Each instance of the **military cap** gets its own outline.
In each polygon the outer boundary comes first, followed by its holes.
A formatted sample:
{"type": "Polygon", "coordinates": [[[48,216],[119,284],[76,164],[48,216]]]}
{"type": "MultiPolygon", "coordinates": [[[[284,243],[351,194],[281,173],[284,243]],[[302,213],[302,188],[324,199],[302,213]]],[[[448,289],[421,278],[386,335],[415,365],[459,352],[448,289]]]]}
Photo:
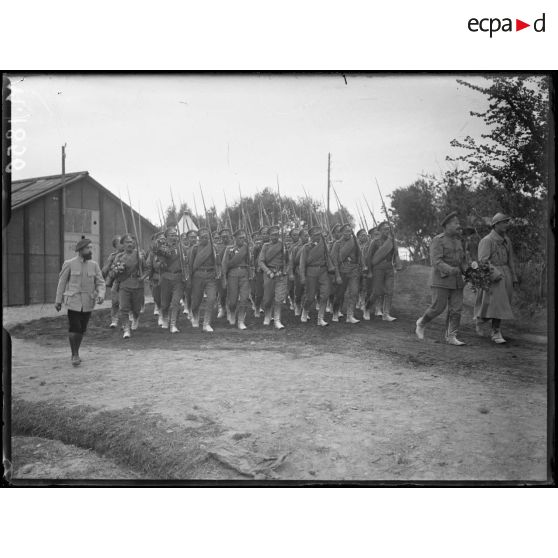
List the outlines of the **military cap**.
{"type": "Polygon", "coordinates": [[[269,227],[267,226],[262,226],[258,232],[261,234],[265,235],[267,231],[268,234],[269,232],[269,227]]]}
{"type": "Polygon", "coordinates": [[[224,233],[228,233],[231,234],[231,229],[227,227],[225,227],[221,229],[218,234],[221,235],[224,233]]]}
{"type": "Polygon", "coordinates": [[[372,235],[376,232],[377,228],[375,227],[372,228],[368,230],[368,235],[372,235]]]}
{"type": "Polygon", "coordinates": [[[315,234],[321,233],[322,231],[322,227],[318,225],[313,225],[315,226],[310,227],[309,231],[309,235],[313,236],[315,234]]]}
{"type": "Polygon", "coordinates": [[[245,229],[241,228],[234,231],[233,236],[236,237],[240,234],[246,232],[245,229]]]}
{"type": "Polygon", "coordinates": [[[83,248],[87,246],[93,242],[89,239],[87,238],[83,238],[77,242],[75,249],[76,252],[80,251],[83,248]]]}
{"type": "Polygon", "coordinates": [[[194,233],[197,237],[198,232],[197,230],[191,229],[186,232],[186,233],[188,236],[192,234],[190,233],[194,233]]]}
{"type": "Polygon", "coordinates": [[[345,230],[349,230],[347,231],[352,232],[352,226],[350,224],[346,223],[340,226],[342,227],[340,228],[341,232],[344,232],[345,230]]]}
{"type": "Polygon", "coordinates": [[[210,229],[207,227],[200,227],[197,232],[199,236],[202,232],[205,232],[210,233],[210,229]]]}
{"type": "Polygon", "coordinates": [[[376,229],[379,229],[384,226],[389,226],[389,225],[388,221],[384,221],[380,222],[377,226],[376,229]]]}
{"type": "Polygon", "coordinates": [[[502,222],[511,220],[511,217],[508,216],[503,213],[499,212],[492,218],[491,224],[492,228],[495,224],[502,222]]]}
{"type": "Polygon", "coordinates": [[[448,214],[442,219],[441,224],[442,227],[446,225],[449,221],[455,217],[459,216],[458,215],[456,211],[454,211],[448,214]]]}
{"type": "Polygon", "coordinates": [[[337,231],[341,229],[341,225],[339,224],[335,224],[331,229],[331,231],[330,231],[332,234],[337,231]]]}
{"type": "Polygon", "coordinates": [[[127,233],[123,235],[121,240],[122,244],[123,244],[126,239],[130,239],[136,241],[136,237],[132,234],[131,233],[127,233]]]}
{"type": "Polygon", "coordinates": [[[268,228],[268,233],[270,234],[276,232],[280,232],[280,228],[278,226],[274,225],[273,225],[269,227],[268,228]]]}
{"type": "Polygon", "coordinates": [[[183,239],[187,238],[188,237],[188,233],[186,232],[184,232],[180,234],[180,238],[183,239]]]}
{"type": "Polygon", "coordinates": [[[362,234],[367,234],[367,231],[364,229],[360,229],[356,234],[357,237],[361,235],[362,234]]]}
{"type": "Polygon", "coordinates": [[[169,236],[171,234],[177,234],[177,229],[174,227],[172,227],[170,226],[166,228],[164,234],[166,235],[164,236],[169,236]]]}

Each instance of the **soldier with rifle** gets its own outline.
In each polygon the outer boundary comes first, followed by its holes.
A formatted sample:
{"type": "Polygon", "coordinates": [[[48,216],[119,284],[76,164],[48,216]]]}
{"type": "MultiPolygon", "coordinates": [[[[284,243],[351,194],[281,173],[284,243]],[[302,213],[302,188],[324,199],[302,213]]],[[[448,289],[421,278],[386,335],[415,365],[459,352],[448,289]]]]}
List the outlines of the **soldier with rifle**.
{"type": "Polygon", "coordinates": [[[246,329],[245,321],[247,309],[249,305],[250,285],[250,281],[253,275],[253,267],[252,256],[246,232],[242,228],[234,232],[235,244],[225,248],[222,260],[222,277],[221,281],[227,294],[226,302],[228,319],[230,324],[234,325],[237,319],[238,329],[242,330],[246,329]]]}
{"type": "Polygon", "coordinates": [[[344,224],[341,228],[342,238],[335,242],[331,251],[331,257],[334,265],[341,277],[341,283],[337,284],[334,294],[333,307],[333,314],[332,321],[339,322],[339,311],[346,291],[347,295],[347,314],[346,323],[356,324],[360,321],[354,317],[359,290],[362,257],[359,243],[353,232],[351,224],[344,224]]]}
{"type": "Polygon", "coordinates": [[[330,284],[329,273],[333,274],[336,285],[341,283],[339,272],[332,259],[321,226],[315,224],[309,231],[311,240],[301,248],[299,271],[301,284],[305,286],[306,291],[304,296],[301,320],[304,323],[308,321],[310,312],[317,295],[319,302],[317,325],[322,326],[329,325],[325,320],[326,305],[329,295],[330,284]]]}
{"type": "Polygon", "coordinates": [[[270,241],[269,230],[269,226],[262,226],[259,231],[258,235],[255,239],[255,243],[254,247],[253,256],[255,266],[254,275],[253,287],[254,317],[259,318],[261,313],[261,306],[263,301],[264,289],[264,273],[259,264],[259,258],[263,245],[270,241]]]}
{"type": "Polygon", "coordinates": [[[284,242],[280,238],[280,227],[274,225],[269,228],[269,233],[270,241],[264,244],[261,249],[258,260],[258,265],[263,274],[263,291],[264,325],[270,325],[271,321],[271,315],[273,310],[274,325],[276,329],[283,329],[284,327],[281,321],[282,304],[286,297],[287,289],[287,274],[288,256],[284,242]]]}
{"type": "MultiPolygon", "coordinates": [[[[225,227],[219,232],[218,237],[219,241],[215,246],[217,258],[217,262],[222,262],[224,254],[227,248],[232,244],[231,239],[231,235],[232,231],[228,228],[225,227]]],[[[218,284],[218,312],[217,319],[225,317],[227,304],[226,281],[220,281],[218,284]]],[[[231,319],[227,314],[227,318],[231,319]]]]}
{"type": "Polygon", "coordinates": [[[289,255],[289,267],[288,278],[287,295],[289,303],[290,310],[293,311],[295,310],[295,280],[294,276],[291,272],[293,250],[295,245],[297,245],[299,241],[300,230],[297,228],[292,228],[287,236],[287,248],[289,255]]]}
{"type": "Polygon", "coordinates": [[[168,227],[164,234],[164,242],[158,242],[155,253],[159,265],[161,296],[161,327],[164,329],[170,329],[170,333],[178,333],[179,331],[177,326],[180,309],[180,301],[184,296],[185,283],[188,277],[186,263],[182,249],[178,232],[177,227],[168,227]]]}
{"type": "MultiPolygon", "coordinates": [[[[191,255],[193,248],[197,243],[198,239],[198,235],[197,230],[191,229],[185,232],[186,239],[183,243],[183,252],[187,267],[189,270],[189,263],[191,259],[191,255]]],[[[188,276],[185,285],[184,299],[183,300],[184,308],[183,313],[188,315],[191,320],[191,301],[192,285],[191,276],[188,276]]]]}
{"type": "Polygon", "coordinates": [[[303,247],[309,241],[309,235],[307,229],[301,228],[299,232],[299,239],[291,248],[289,259],[289,277],[293,284],[293,291],[294,313],[296,317],[300,316],[302,311],[302,303],[305,290],[305,285],[301,284],[300,273],[300,258],[303,247]]]}
{"type": "Polygon", "coordinates": [[[109,272],[116,256],[123,251],[123,247],[121,243],[121,235],[115,235],[112,240],[112,244],[114,251],[109,255],[105,264],[102,269],[103,278],[105,279],[107,288],[111,287],[111,319],[110,328],[117,328],[119,319],[119,305],[118,282],[113,282],[113,278],[109,277],[109,272]]]}
{"type": "Polygon", "coordinates": [[[163,231],[159,231],[152,236],[151,245],[146,257],[146,263],[145,278],[149,280],[150,287],[154,301],[154,316],[158,316],[158,325],[163,326],[161,310],[161,287],[160,283],[161,279],[161,260],[157,253],[160,243],[164,242],[165,235],[163,231]]]}

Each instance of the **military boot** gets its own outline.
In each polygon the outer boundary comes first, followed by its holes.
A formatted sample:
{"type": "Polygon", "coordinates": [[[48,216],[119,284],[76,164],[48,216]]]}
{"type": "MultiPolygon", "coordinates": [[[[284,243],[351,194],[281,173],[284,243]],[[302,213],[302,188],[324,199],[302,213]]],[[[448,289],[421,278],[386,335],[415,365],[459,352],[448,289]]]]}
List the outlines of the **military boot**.
{"type": "Polygon", "coordinates": [[[271,321],[271,315],[272,311],[271,308],[265,310],[265,314],[264,318],[263,325],[270,325],[271,321]]]}
{"type": "Polygon", "coordinates": [[[245,322],[246,313],[243,309],[243,311],[238,312],[238,329],[243,330],[247,329],[247,325],[246,327],[245,322]]]}
{"type": "Polygon", "coordinates": [[[170,332],[171,334],[178,333],[180,332],[177,326],[178,310],[172,310],[170,314],[170,332]]]}
{"type": "Polygon", "coordinates": [[[274,310],[274,325],[275,329],[284,329],[285,326],[281,323],[281,304],[276,304],[274,310]]]}

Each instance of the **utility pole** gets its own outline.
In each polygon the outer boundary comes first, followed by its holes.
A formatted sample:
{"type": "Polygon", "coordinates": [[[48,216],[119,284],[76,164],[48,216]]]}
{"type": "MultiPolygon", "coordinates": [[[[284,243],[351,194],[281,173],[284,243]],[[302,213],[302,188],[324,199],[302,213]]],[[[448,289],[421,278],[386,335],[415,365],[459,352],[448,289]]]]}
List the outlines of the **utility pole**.
{"type": "Polygon", "coordinates": [[[327,186],[327,213],[328,219],[329,221],[330,209],[330,183],[331,185],[330,178],[331,158],[331,153],[328,153],[328,165],[327,186]]]}
{"type": "Polygon", "coordinates": [[[60,210],[59,231],[60,239],[59,237],[60,253],[60,265],[61,267],[65,259],[65,228],[66,206],[66,196],[64,184],[65,184],[65,170],[66,148],[66,143],[61,146],[61,153],[62,175],[61,180],[62,186],[60,190],[60,210]]]}

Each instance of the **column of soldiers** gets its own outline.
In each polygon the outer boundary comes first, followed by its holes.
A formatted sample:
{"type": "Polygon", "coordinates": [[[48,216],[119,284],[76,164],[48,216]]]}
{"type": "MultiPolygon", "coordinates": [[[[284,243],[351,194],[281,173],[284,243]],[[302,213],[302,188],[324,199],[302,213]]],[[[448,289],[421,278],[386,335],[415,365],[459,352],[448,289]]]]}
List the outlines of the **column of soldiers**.
{"type": "MultiPolygon", "coordinates": [[[[328,232],[319,225],[295,228],[287,234],[278,226],[261,227],[251,238],[243,228],[233,232],[225,227],[216,234],[203,227],[180,235],[176,226],[154,234],[147,254],[138,249],[136,239],[130,233],[113,239],[114,250],[101,270],[108,286],[112,286],[111,329],[121,325],[125,340],[140,326],[145,281],[149,282],[159,326],[173,334],[178,333],[179,317],[185,314],[193,327],[201,327],[204,332],[213,332],[213,322],[226,316],[228,323],[246,330],[246,315],[251,307],[255,318],[263,318],[263,325],[283,330],[282,313],[287,306],[305,324],[316,310],[316,325],[327,327],[326,315],[330,313],[332,322],[339,322],[346,312],[345,324],[357,324],[356,309],[361,310],[363,319],[369,321],[373,316],[387,322],[396,320],[391,314],[395,273],[401,266],[389,222],[384,222],[367,231],[362,229],[355,234],[350,224],[336,225],[328,232]],[[205,298],[203,320],[199,312],[205,298]]],[[[424,340],[426,325],[447,308],[446,339],[448,344],[459,346],[465,344],[457,338],[463,302],[464,274],[468,259],[462,243],[459,219],[454,211],[442,221],[444,232],[434,238],[431,247],[432,274],[431,278],[432,304],[416,322],[416,336],[424,340]]],[[[491,266],[494,284],[492,290],[478,294],[475,309],[477,335],[484,335],[484,324],[491,323],[491,340],[498,344],[505,343],[501,330],[501,320],[513,318],[510,304],[512,288],[517,284],[510,239],[505,234],[511,218],[499,213],[493,217],[492,231],[479,244],[479,262],[488,262],[491,266]]]]}
{"type": "Polygon", "coordinates": [[[389,314],[393,289],[393,275],[387,268],[394,251],[380,250],[380,265],[371,259],[385,241],[383,224],[367,232],[362,229],[355,235],[351,226],[336,224],[329,232],[320,226],[294,228],[284,235],[279,226],[264,226],[250,238],[243,228],[232,233],[227,227],[214,234],[207,227],[188,231],[180,235],[177,227],[170,227],[154,234],[147,252],[138,249],[135,237],[130,234],[113,238],[114,250],[109,256],[102,270],[108,285],[112,287],[111,329],[121,325],[125,340],[138,328],[145,282],[149,284],[154,300],[154,315],[158,317],[158,325],[172,334],[179,333],[179,317],[184,314],[194,327],[201,327],[204,332],[212,332],[213,320],[226,317],[228,322],[242,330],[246,329],[246,315],[250,307],[257,319],[263,315],[263,325],[283,329],[281,318],[285,304],[305,324],[316,309],[317,313],[316,324],[327,327],[326,314],[331,313],[333,322],[338,322],[346,308],[346,324],[356,324],[355,309],[361,309],[365,320],[370,320],[370,307],[375,298],[387,296],[379,287],[386,289],[388,302],[376,305],[375,315],[389,321],[396,319],[389,314]],[[381,279],[376,287],[374,281],[374,266],[378,267],[381,279]],[[205,311],[201,320],[200,309],[205,298],[205,311]]]}

